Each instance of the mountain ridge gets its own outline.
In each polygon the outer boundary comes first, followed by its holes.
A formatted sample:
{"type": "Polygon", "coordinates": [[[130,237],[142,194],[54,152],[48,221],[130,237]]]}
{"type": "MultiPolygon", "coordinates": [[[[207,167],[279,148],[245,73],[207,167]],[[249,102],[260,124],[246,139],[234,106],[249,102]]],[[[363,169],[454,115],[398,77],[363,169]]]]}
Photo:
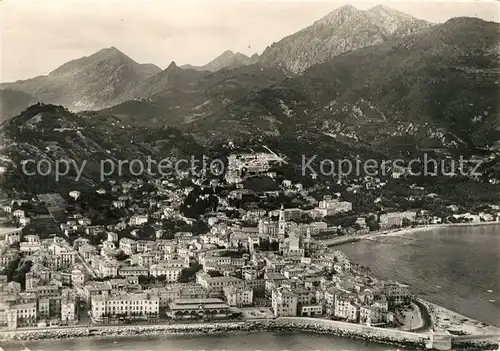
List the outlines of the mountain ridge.
{"type": "MultiPolygon", "coordinates": [[[[460,18],[434,26],[430,30],[344,53],[326,62],[312,66],[305,71],[282,82],[266,88],[230,106],[223,120],[228,127],[224,129],[224,136],[233,135],[234,139],[257,133],[261,135],[277,135],[310,130],[357,142],[367,142],[377,147],[390,147],[390,143],[402,147],[453,147],[478,148],[487,147],[500,138],[500,117],[496,100],[500,90],[499,53],[500,27],[498,23],[474,19],[460,18]]],[[[190,126],[191,131],[205,131],[209,135],[217,132],[217,126],[221,118],[215,115],[202,122],[202,126],[190,126]]]]}
{"type": "Polygon", "coordinates": [[[386,7],[380,5],[364,11],[350,5],[345,5],[336,9],[307,27],[280,40],[267,47],[260,56],[259,61],[263,64],[277,66],[296,74],[304,71],[315,64],[320,63],[346,52],[365,47],[382,43],[393,37],[403,37],[430,28],[432,24],[423,20],[417,19],[409,15],[398,12],[394,10],[388,11],[386,7]],[[384,19],[377,19],[377,12],[385,15],[384,19]]]}
{"type": "Polygon", "coordinates": [[[132,87],[159,72],[159,68],[151,64],[139,64],[117,49],[114,47],[101,50],[91,55],[72,60],[60,66],[45,76],[38,76],[31,79],[2,84],[1,88],[21,91],[30,94],[40,101],[63,105],[75,111],[104,108],[117,103],[132,87]]]}
{"type": "Polygon", "coordinates": [[[256,53],[250,57],[246,55],[239,52],[234,53],[234,52],[230,50],[226,50],[220,55],[215,58],[206,64],[202,66],[184,65],[181,68],[193,69],[203,71],[209,71],[213,72],[217,71],[221,69],[231,69],[256,63],[259,57],[256,53]]]}

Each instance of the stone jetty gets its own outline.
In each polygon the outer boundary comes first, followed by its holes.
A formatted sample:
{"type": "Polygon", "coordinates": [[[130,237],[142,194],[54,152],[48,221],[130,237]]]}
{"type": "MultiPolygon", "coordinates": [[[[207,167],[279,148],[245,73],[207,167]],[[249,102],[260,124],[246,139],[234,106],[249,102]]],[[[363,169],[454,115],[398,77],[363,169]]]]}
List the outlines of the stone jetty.
{"type": "Polygon", "coordinates": [[[330,334],[335,336],[360,339],[372,342],[391,344],[402,348],[425,349],[430,337],[425,333],[422,334],[383,328],[378,328],[342,322],[321,319],[300,317],[283,317],[269,320],[251,320],[231,322],[195,323],[173,324],[129,325],[56,328],[58,329],[46,328],[24,330],[0,331],[0,341],[24,341],[42,339],[55,339],[101,337],[116,337],[154,335],[205,334],[223,334],[233,332],[284,331],[300,331],[312,333],[330,334]]]}

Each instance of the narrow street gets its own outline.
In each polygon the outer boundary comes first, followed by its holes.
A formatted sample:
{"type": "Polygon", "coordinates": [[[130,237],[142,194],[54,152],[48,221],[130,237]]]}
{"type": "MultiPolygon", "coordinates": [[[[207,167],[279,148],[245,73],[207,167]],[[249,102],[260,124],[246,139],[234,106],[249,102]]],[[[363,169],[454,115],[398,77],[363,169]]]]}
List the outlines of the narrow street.
{"type": "Polygon", "coordinates": [[[95,278],[99,277],[95,270],[86,262],[78,251],[77,250],[77,254],[80,261],[83,265],[87,271],[91,276],[95,278]]]}

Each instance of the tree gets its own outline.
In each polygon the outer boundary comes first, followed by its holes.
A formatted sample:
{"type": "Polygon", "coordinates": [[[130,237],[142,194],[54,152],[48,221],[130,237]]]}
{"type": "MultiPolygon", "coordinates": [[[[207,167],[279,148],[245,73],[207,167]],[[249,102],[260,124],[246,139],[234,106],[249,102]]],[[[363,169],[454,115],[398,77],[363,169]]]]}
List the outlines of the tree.
{"type": "Polygon", "coordinates": [[[192,280],[192,279],[198,271],[199,271],[203,268],[201,264],[195,262],[191,264],[189,268],[185,268],[181,270],[181,272],[179,276],[179,282],[182,283],[186,283],[192,280]]]}
{"type": "Polygon", "coordinates": [[[2,274],[7,276],[7,280],[10,281],[12,281],[20,262],[20,258],[18,256],[16,259],[9,262],[7,266],[8,267],[5,267],[2,273],[2,274]]]}
{"type": "Polygon", "coordinates": [[[411,226],[411,220],[407,218],[403,218],[402,223],[402,227],[407,227],[411,226]]]}
{"type": "Polygon", "coordinates": [[[125,254],[123,250],[119,249],[120,250],[117,250],[115,254],[115,258],[119,261],[123,261],[129,258],[130,256],[126,254],[125,254]]]}
{"type": "Polygon", "coordinates": [[[21,284],[22,289],[26,288],[25,287],[25,278],[26,274],[30,271],[32,265],[32,261],[26,260],[28,261],[25,261],[22,267],[15,272],[12,278],[12,280],[21,284]]]}

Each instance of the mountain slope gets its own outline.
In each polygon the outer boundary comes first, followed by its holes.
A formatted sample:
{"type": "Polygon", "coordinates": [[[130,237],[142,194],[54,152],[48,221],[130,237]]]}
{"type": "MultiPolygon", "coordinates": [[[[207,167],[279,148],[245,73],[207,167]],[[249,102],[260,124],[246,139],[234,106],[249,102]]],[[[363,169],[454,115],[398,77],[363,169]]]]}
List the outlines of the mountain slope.
{"type": "MultiPolygon", "coordinates": [[[[60,106],[36,104],[14,117],[0,124],[0,166],[7,167],[7,172],[1,176],[1,185],[3,190],[14,190],[38,193],[76,189],[87,190],[101,181],[102,169],[109,173],[108,179],[120,176],[129,177],[131,172],[129,166],[118,168],[118,160],[141,160],[145,166],[148,156],[157,161],[167,158],[176,159],[183,157],[202,154],[202,149],[193,139],[172,128],[152,128],[132,126],[112,116],[100,115],[94,112],[83,112],[75,114],[60,106]],[[51,162],[51,173],[46,175],[37,174],[29,175],[23,173],[22,166],[23,160],[31,160],[38,161],[44,159],[51,162]],[[75,182],[76,172],[73,162],[69,172],[61,176],[58,181],[55,176],[56,163],[62,160],[68,160],[76,163],[79,169],[83,169],[81,178],[75,182]],[[110,161],[114,162],[115,166],[114,172],[110,167],[104,169],[102,165],[110,166],[110,161]]],[[[32,161],[27,167],[30,172],[34,171],[32,161]]],[[[65,168],[63,164],[60,169],[63,173],[65,168]]],[[[146,172],[140,176],[148,176],[146,172]]]]}
{"type": "Polygon", "coordinates": [[[359,10],[351,5],[344,5],[314,23],[310,26],[279,41],[266,48],[260,57],[259,62],[266,65],[277,66],[294,73],[299,73],[316,64],[326,61],[346,52],[373,45],[379,44],[391,39],[404,36],[428,29],[432,25],[425,21],[416,19],[410,16],[382,6],[378,6],[366,11],[359,10]]]}
{"type": "Polygon", "coordinates": [[[259,57],[255,54],[249,57],[239,52],[235,53],[229,50],[227,50],[216,58],[203,66],[199,66],[185,65],[181,68],[200,70],[198,71],[210,71],[214,72],[223,69],[232,69],[253,64],[257,62],[259,57]]]}
{"type": "Polygon", "coordinates": [[[198,80],[211,72],[191,69],[184,69],[177,66],[174,61],[171,64],[164,70],[150,77],[135,87],[126,95],[127,99],[142,98],[150,97],[168,89],[174,88],[178,89],[187,88],[198,80]]]}
{"type": "Polygon", "coordinates": [[[127,122],[145,126],[179,126],[185,123],[199,120],[211,115],[223,115],[225,108],[235,102],[283,80],[285,76],[281,70],[274,68],[267,68],[256,65],[243,66],[235,69],[226,69],[215,72],[200,71],[179,68],[175,64],[171,64],[166,70],[149,79],[136,90],[136,96],[141,96],[104,110],[100,113],[114,115],[127,122]]]}
{"type": "Polygon", "coordinates": [[[20,113],[32,104],[36,102],[36,99],[31,95],[24,92],[8,89],[2,89],[0,92],[0,122],[7,119],[20,113]]]}
{"type": "Polygon", "coordinates": [[[455,18],[428,31],[343,54],[327,62],[313,66],[302,74],[264,89],[228,106],[224,115],[213,115],[190,126],[190,130],[207,138],[215,134],[224,137],[241,137],[247,135],[279,135],[293,132],[299,136],[305,129],[329,135],[335,140],[349,140],[354,143],[366,143],[378,148],[427,147],[486,147],[500,139],[500,121],[498,104],[500,73],[499,69],[500,27],[498,23],[484,21],[474,18],[455,18]],[[221,123],[225,125],[223,135],[218,131],[221,123]]]}
{"type": "Polygon", "coordinates": [[[158,67],[150,64],[140,64],[134,61],[114,47],[108,49],[104,49],[90,56],[74,60],[66,63],[50,73],[49,75],[36,77],[32,79],[3,84],[1,87],[21,91],[30,94],[40,101],[47,103],[61,104],[70,109],[76,111],[92,109],[98,109],[111,106],[123,100],[123,95],[128,93],[131,89],[151,76],[161,71],[158,67]]]}

